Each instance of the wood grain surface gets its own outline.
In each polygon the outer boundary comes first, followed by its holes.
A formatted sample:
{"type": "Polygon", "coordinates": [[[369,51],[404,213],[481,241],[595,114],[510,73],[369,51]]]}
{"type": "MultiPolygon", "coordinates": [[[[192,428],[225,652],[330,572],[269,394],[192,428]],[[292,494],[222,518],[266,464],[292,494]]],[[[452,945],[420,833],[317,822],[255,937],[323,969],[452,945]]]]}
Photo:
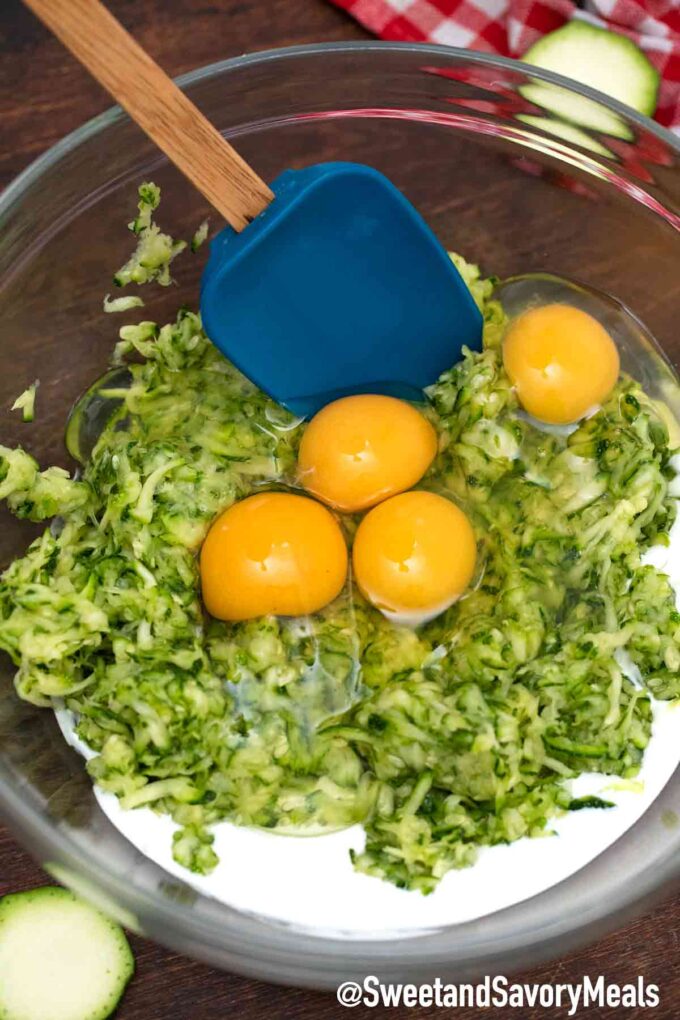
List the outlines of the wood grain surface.
{"type": "Polygon", "coordinates": [[[106,89],[236,231],[241,231],[273,201],[273,192],[181,90],[99,0],[25,0],[27,5],[106,89]]]}
{"type": "MultiPolygon", "coordinates": [[[[159,63],[173,75],[234,54],[277,46],[366,37],[360,27],[324,0],[107,0],[110,9],[159,63]]],[[[0,113],[0,183],[5,184],[30,161],[71,130],[109,105],[106,94],[18,0],[2,0],[0,7],[0,35],[2,42],[0,113]]],[[[279,988],[219,972],[134,937],[137,973],[116,1016],[121,1020],[214,1020],[218,1018],[326,1020],[346,1014],[331,994],[279,988]]],[[[614,1009],[593,1007],[577,1015],[595,1018],[652,1016],[656,1020],[676,1020],[680,1015],[680,898],[658,905],[653,914],[575,954],[517,978],[523,981],[578,982],[585,974],[623,984],[641,977],[659,986],[661,1001],[657,1009],[614,1009]]],[[[46,883],[48,878],[0,827],[0,895],[46,883]]],[[[454,1014],[464,1020],[484,1013],[500,1020],[549,1020],[566,1015],[566,1010],[534,1009],[483,1010],[459,1009],[454,1014]]],[[[359,1005],[350,1015],[357,1020],[379,1015],[416,1020],[439,1013],[432,1008],[370,1009],[359,1005]]]]}

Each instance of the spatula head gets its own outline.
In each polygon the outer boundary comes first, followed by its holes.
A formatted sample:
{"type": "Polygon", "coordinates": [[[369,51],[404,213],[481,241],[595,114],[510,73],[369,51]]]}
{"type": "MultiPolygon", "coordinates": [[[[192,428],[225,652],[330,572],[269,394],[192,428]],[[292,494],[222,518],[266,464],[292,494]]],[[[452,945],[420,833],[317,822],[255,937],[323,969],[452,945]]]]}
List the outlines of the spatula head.
{"type": "Polygon", "coordinates": [[[462,346],[481,348],[482,318],[465,284],[441,244],[410,203],[387,178],[373,168],[351,163],[329,163],[282,173],[271,185],[276,198],[240,235],[228,227],[215,237],[202,281],[201,312],[208,336],[252,381],[293,412],[306,417],[339,396],[362,392],[382,393],[409,399],[422,399],[422,390],[459,359],[462,346]]]}

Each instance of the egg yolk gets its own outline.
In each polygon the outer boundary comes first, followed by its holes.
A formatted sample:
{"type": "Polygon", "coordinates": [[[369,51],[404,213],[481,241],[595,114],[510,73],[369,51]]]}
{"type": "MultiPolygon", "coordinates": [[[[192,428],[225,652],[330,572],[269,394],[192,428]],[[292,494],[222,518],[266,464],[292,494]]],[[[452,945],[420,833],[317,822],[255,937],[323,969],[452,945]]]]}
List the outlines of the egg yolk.
{"type": "Polygon", "coordinates": [[[311,499],[291,494],[267,492],[251,496],[233,505],[218,517],[211,527],[201,549],[200,566],[203,600],[208,613],[219,619],[237,621],[268,615],[297,616],[317,612],[340,593],[346,579],[348,560],[347,547],[339,525],[328,509],[311,499]]]}
{"type": "Polygon", "coordinates": [[[473,575],[476,557],[476,544],[473,529],[466,515],[453,503],[439,495],[422,491],[413,491],[392,497],[371,510],[362,521],[356,533],[353,549],[353,571],[359,589],[371,603],[396,622],[413,625],[430,619],[446,609],[465,591],[473,575]]]}
{"type": "Polygon", "coordinates": [[[506,371],[515,387],[520,403],[529,414],[546,423],[565,424],[576,422],[605,400],[616,383],[620,365],[618,351],[610,335],[593,317],[578,308],[561,304],[552,304],[528,310],[517,317],[508,328],[503,345],[503,358],[506,371]]]}
{"type": "Polygon", "coordinates": [[[301,484],[321,500],[342,511],[353,512],[368,508],[390,496],[410,488],[423,476],[437,454],[437,436],[433,427],[421,413],[409,403],[385,395],[357,395],[340,399],[326,406],[312,418],[304,433],[299,450],[298,475],[301,484]]]}

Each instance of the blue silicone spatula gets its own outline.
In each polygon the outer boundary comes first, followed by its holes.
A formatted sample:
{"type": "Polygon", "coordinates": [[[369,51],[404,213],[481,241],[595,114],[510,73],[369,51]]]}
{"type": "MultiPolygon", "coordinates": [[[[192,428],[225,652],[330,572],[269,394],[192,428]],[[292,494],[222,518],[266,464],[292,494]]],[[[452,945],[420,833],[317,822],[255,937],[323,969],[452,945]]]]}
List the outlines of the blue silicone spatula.
{"type": "Polygon", "coordinates": [[[201,313],[208,336],[250,379],[293,412],[306,417],[337,396],[360,392],[385,393],[413,400],[460,356],[462,346],[481,347],[482,319],[469,291],[440,243],[413,206],[389,180],[375,169],[355,163],[327,163],[282,173],[268,186],[97,0],[25,0],[28,5],[95,76],[229,223],[213,240],[201,287],[201,313]]]}

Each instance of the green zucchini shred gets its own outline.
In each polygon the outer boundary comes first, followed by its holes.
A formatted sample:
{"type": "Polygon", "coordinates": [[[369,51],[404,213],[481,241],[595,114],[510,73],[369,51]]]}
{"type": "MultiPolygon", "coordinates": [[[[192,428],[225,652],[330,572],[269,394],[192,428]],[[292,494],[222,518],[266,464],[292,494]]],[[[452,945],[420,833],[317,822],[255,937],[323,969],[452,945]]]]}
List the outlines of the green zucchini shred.
{"type": "Polygon", "coordinates": [[[26,423],[30,423],[34,421],[35,415],[35,403],[39,380],[38,379],[20,394],[13,403],[10,409],[11,411],[22,410],[22,420],[26,423]]]}
{"type": "MultiPolygon", "coordinates": [[[[12,449],[0,445],[0,499],[6,500],[9,508],[18,518],[40,521],[59,515],[67,515],[79,509],[85,508],[89,502],[91,494],[89,484],[85,481],[73,481],[63,468],[51,467],[41,472],[36,461],[21,448],[12,449]]],[[[38,538],[37,545],[43,540],[38,538]]]]}
{"type": "Polygon", "coordinates": [[[103,300],[103,311],[107,313],[115,313],[127,311],[137,307],[143,307],[144,303],[142,297],[131,295],[111,299],[108,293],[103,300]]]}
{"type": "Polygon", "coordinates": [[[577,811],[585,809],[607,809],[615,806],[614,802],[606,800],[597,796],[591,795],[572,799],[568,805],[568,811],[577,811]]]}
{"type": "Polygon", "coordinates": [[[163,286],[169,286],[173,281],[170,270],[171,261],[188,246],[185,240],[174,240],[169,234],[163,233],[152,217],[160,202],[160,189],[154,183],[145,183],[139,186],[138,215],[127,226],[137,236],[137,246],[127,261],[114,275],[113,279],[116,286],[123,287],[131,283],[140,285],[154,281],[163,286]]]}
{"type": "Polygon", "coordinates": [[[209,227],[209,223],[208,219],[205,219],[196,230],[192,238],[190,246],[191,247],[191,251],[195,253],[202,245],[208,237],[209,227]]]}
{"type": "MultiPolygon", "coordinates": [[[[172,324],[123,326],[114,360],[128,363],[131,379],[122,410],[103,431],[78,482],[55,467],[42,472],[25,451],[0,448],[0,495],[17,515],[39,520],[58,514],[62,525],[47,531],[6,571],[0,583],[0,645],[17,664],[16,686],[21,698],[48,707],[61,698],[78,719],[78,735],[98,754],[87,765],[94,781],[129,805],[150,804],[176,821],[174,857],[193,872],[206,873],[217,864],[210,828],[221,819],[267,828],[337,828],[360,822],[367,832],[365,849],[353,855],[356,869],[428,894],[448,870],[472,865],[479,847],[545,834],[556,814],[576,807],[567,782],[585,770],[632,778],[638,770],[651,733],[651,698],[680,697],[680,617],[667,576],[640,561],[643,551],[667,534],[675,515],[668,434],[654,406],[636,382],[624,376],[602,409],[567,438],[539,431],[521,416],[501,359],[502,312],[478,269],[453,256],[484,313],[484,351],[468,352],[428,392],[442,451],[422,484],[450,494],[471,515],[479,538],[482,576],[471,592],[437,619],[415,631],[394,626],[350,589],[311,620],[263,619],[230,625],[205,617],[199,595],[197,551],[214,515],[260,486],[290,485],[303,427],[253,386],[209,343],[197,314],[182,309],[172,324]],[[638,687],[621,672],[616,654],[624,646],[643,677],[638,687]]],[[[159,196],[145,185],[134,227],[143,244],[159,196]]],[[[357,520],[344,521],[350,539],[357,520]]]]}

